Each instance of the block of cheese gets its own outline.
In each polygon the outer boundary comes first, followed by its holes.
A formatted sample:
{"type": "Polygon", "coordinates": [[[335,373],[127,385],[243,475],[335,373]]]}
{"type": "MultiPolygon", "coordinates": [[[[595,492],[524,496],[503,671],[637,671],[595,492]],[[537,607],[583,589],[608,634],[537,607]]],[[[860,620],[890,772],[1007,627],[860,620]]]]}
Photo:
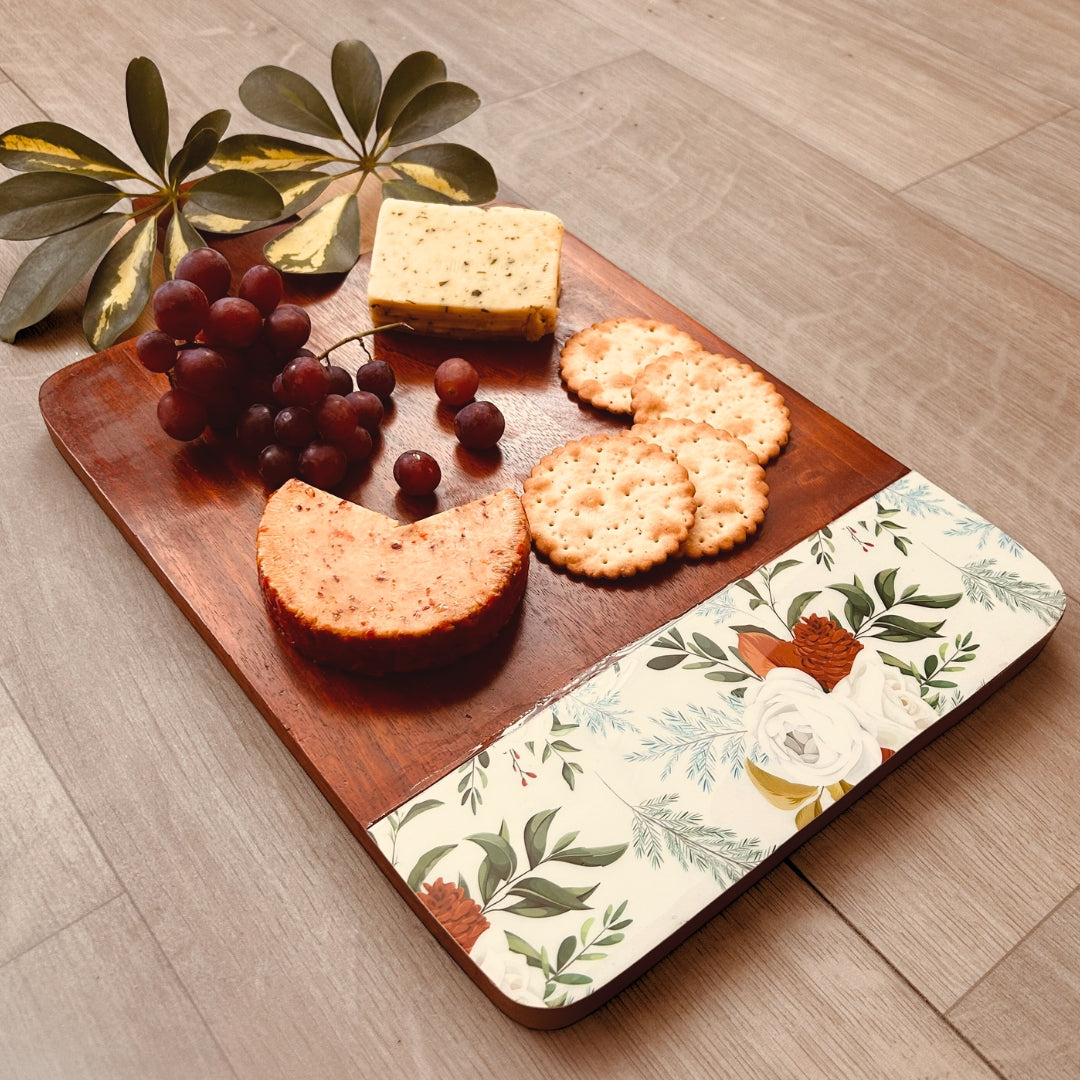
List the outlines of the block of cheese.
{"type": "Polygon", "coordinates": [[[525,591],[531,539],[519,496],[507,489],[407,525],[296,480],[287,481],[268,499],[257,533],[257,562],[260,585],[269,614],[283,637],[303,656],[320,663],[372,675],[420,669],[453,661],[490,643],[514,613],[525,591]]]}
{"type": "Polygon", "coordinates": [[[417,202],[388,198],[383,201],[377,221],[368,284],[368,299],[374,326],[403,321],[418,333],[465,338],[515,338],[535,341],[554,331],[558,312],[560,261],[564,228],[560,220],[550,213],[512,206],[479,207],[417,202]]]}

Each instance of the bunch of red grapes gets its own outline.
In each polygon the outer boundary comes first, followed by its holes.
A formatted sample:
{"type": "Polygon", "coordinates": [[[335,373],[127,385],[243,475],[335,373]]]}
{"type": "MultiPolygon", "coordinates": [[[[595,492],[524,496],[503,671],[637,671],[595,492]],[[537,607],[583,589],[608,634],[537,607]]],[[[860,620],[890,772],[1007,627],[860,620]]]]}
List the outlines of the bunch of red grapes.
{"type": "MultiPolygon", "coordinates": [[[[256,459],[263,482],[273,489],[295,476],[326,491],[342,483],[351,464],[369,458],[397,377],[385,361],[372,360],[359,367],[355,379],[345,368],[324,362],[305,347],[312,329],[308,313],[300,306],[283,302],[283,280],[276,268],[255,264],[242,275],[235,295],[229,295],[232,274],[228,260],[217,250],[202,246],[184,255],[171,278],[153,292],[152,307],[156,327],[137,338],[136,351],[140,362],[150,371],[168,374],[170,386],[158,401],[157,414],[162,431],[181,442],[199,438],[207,430],[234,436],[241,450],[256,459]]],[[[502,414],[492,403],[472,401],[479,381],[475,371],[464,359],[452,358],[435,370],[434,385],[438,398],[457,411],[454,428],[463,447],[479,450],[495,446],[505,429],[502,414]]],[[[406,451],[395,461],[394,477],[405,494],[430,494],[442,479],[436,460],[422,451],[406,451]]]]}

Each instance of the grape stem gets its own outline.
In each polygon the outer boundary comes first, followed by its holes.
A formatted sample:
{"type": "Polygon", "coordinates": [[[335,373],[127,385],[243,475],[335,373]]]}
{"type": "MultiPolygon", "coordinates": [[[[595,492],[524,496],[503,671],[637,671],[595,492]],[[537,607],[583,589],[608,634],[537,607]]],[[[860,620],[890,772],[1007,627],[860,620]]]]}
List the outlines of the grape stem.
{"type": "Polygon", "coordinates": [[[367,351],[366,343],[362,340],[366,337],[383,330],[400,329],[413,330],[406,322],[397,322],[379,326],[350,335],[329,346],[315,357],[321,362],[326,360],[332,351],[352,341],[360,341],[366,353],[367,351]]]}

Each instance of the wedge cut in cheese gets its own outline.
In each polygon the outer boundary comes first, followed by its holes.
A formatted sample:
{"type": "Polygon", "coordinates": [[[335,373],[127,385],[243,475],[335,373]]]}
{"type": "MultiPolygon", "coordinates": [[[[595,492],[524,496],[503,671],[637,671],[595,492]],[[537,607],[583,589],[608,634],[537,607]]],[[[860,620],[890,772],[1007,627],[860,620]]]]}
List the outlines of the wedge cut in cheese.
{"type": "Polygon", "coordinates": [[[531,539],[519,496],[507,489],[407,525],[296,480],[289,480],[269,498],[257,532],[257,562],[260,585],[269,613],[279,632],[301,655],[319,663],[376,676],[445,664],[475,651],[492,641],[511,617],[525,593],[531,539]]]}
{"type": "Polygon", "coordinates": [[[564,228],[560,220],[550,213],[512,206],[476,207],[384,199],[377,222],[369,275],[368,298],[374,326],[403,321],[418,333],[465,338],[514,338],[535,341],[554,331],[558,313],[561,250],[564,228]]]}

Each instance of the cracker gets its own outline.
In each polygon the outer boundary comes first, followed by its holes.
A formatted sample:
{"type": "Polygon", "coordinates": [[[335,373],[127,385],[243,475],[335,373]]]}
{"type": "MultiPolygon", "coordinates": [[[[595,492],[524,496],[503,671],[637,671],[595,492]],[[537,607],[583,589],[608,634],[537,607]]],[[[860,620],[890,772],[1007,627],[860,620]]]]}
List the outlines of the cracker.
{"type": "Polygon", "coordinates": [[[768,506],[768,489],[764,469],[753,452],[739,439],[706,423],[682,419],[656,419],[635,424],[630,434],[655,443],[671,453],[685,467],[694,486],[696,510],[694,523],[681,547],[680,554],[692,558],[710,556],[729,550],[755,532],[768,506]]]}
{"type": "Polygon", "coordinates": [[[574,334],[565,344],[560,355],[561,374],[568,387],[584,400],[595,406],[617,414],[629,415],[632,411],[630,393],[635,376],[647,363],[669,353],[694,351],[703,348],[691,335],[670,324],[641,317],[625,316],[598,322],[574,334]]]}
{"type": "Polygon", "coordinates": [[[760,371],[735,359],[702,351],[668,355],[651,362],[635,377],[631,394],[635,422],[664,418],[683,418],[707,423],[740,439],[753,451],[762,466],[774,457],[787,442],[791,424],[788,409],[781,395],[760,371]]]}
{"type": "Polygon", "coordinates": [[[597,578],[624,578],[659,564],[678,551],[695,519],[694,489],[686,469],[672,455],[657,445],[623,432],[586,436],[563,445],[542,458],[525,481],[522,501],[536,548],[552,562],[574,573],[597,578]]]}

